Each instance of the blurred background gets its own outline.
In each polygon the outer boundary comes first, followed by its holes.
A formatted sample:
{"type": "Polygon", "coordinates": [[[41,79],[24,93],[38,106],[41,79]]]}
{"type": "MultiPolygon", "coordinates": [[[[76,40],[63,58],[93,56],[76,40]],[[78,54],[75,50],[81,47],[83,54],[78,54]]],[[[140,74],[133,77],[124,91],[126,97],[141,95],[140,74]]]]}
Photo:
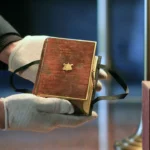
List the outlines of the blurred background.
{"type": "MultiPolygon", "coordinates": [[[[96,54],[102,56],[102,62],[117,71],[125,80],[129,86],[130,92],[126,99],[120,101],[110,102],[102,101],[94,108],[99,114],[99,118],[96,120],[81,127],[73,129],[58,129],[46,134],[27,132],[12,131],[10,132],[0,132],[0,147],[4,150],[47,150],[51,149],[58,150],[113,150],[113,146],[114,142],[122,139],[134,133],[136,130],[140,121],[141,111],[141,82],[144,78],[144,0],[74,0],[28,0],[24,1],[18,0],[2,0],[0,3],[0,14],[9,22],[14,26],[23,37],[26,35],[45,35],[68,38],[89,40],[93,40],[98,42],[97,50],[96,54]]],[[[9,84],[9,79],[10,73],[5,71],[0,71],[0,96],[3,97],[10,95],[14,93],[9,84]]],[[[113,79],[109,81],[103,81],[103,90],[96,95],[115,94],[123,92],[113,79]]],[[[27,87],[31,88],[34,86],[31,83],[16,76],[15,81],[18,87],[27,87]]]]}

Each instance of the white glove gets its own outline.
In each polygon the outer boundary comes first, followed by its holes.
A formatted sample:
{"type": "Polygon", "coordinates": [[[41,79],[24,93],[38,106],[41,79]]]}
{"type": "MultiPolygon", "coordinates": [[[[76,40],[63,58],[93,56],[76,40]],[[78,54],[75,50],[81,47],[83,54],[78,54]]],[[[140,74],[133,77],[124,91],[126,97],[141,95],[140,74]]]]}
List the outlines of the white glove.
{"type": "MultiPolygon", "coordinates": [[[[8,66],[9,71],[13,72],[15,70],[20,67],[25,65],[31,62],[36,60],[40,60],[41,55],[43,47],[45,41],[48,36],[26,36],[26,37],[19,41],[17,45],[13,50],[10,55],[9,59],[8,66]]],[[[35,83],[37,73],[39,65],[38,64],[34,64],[36,65],[33,65],[26,70],[24,71],[20,74],[18,75],[26,79],[31,81],[31,82],[35,83]]]]}
{"type": "MultiPolygon", "coordinates": [[[[31,62],[36,60],[40,60],[41,55],[44,43],[46,38],[48,38],[48,36],[26,36],[26,37],[22,39],[12,51],[10,55],[8,64],[9,68],[9,71],[13,71],[12,72],[18,68],[27,64],[31,62]]],[[[29,80],[34,83],[35,83],[38,67],[39,65],[37,64],[35,65],[33,65],[26,70],[19,74],[22,77],[29,80]]],[[[100,69],[99,73],[99,77],[100,79],[107,78],[107,73],[100,69]]],[[[102,86],[100,81],[98,81],[97,86],[96,85],[97,90],[101,90],[102,86]]]]}
{"type": "Polygon", "coordinates": [[[32,94],[17,94],[5,98],[1,98],[4,103],[5,113],[5,128],[9,130],[24,130],[29,131],[46,132],[50,131],[53,129],[60,127],[75,127],[93,119],[97,117],[97,115],[94,111],[91,116],[80,116],[68,115],[73,113],[74,109],[70,102],[66,100],[55,98],[46,98],[38,97],[32,94]]]}

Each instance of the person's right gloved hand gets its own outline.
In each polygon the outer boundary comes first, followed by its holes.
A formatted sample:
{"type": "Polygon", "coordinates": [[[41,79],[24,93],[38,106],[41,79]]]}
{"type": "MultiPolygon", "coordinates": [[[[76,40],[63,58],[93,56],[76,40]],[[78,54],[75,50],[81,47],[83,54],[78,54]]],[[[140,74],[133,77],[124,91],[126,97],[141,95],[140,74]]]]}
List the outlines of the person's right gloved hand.
{"type": "Polygon", "coordinates": [[[97,114],[93,111],[91,116],[78,116],[70,115],[74,113],[74,109],[72,105],[69,101],[63,99],[55,98],[48,98],[38,97],[32,94],[17,94],[5,98],[1,98],[4,104],[5,114],[5,129],[8,130],[24,130],[29,131],[46,132],[50,131],[53,129],[60,127],[75,127],[89,121],[94,119],[97,118],[97,114]]]}

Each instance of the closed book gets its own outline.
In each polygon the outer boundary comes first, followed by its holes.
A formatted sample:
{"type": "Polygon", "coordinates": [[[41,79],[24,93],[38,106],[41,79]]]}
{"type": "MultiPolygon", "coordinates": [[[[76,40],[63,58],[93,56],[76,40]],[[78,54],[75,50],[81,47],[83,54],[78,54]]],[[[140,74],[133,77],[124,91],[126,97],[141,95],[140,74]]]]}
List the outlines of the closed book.
{"type": "Polygon", "coordinates": [[[43,48],[40,62],[36,80],[34,86],[33,90],[33,94],[44,97],[55,97],[69,100],[78,110],[84,114],[88,115],[90,111],[90,107],[93,94],[93,75],[95,72],[97,63],[97,59],[95,57],[96,42],[94,41],[79,40],[63,38],[52,37],[46,39],[43,48]]]}

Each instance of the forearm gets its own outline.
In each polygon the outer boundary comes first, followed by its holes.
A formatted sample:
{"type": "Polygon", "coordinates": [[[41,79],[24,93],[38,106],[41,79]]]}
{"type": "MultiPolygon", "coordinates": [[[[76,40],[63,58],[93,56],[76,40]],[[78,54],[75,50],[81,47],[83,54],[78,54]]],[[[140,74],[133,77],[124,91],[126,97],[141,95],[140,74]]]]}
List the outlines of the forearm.
{"type": "Polygon", "coordinates": [[[12,43],[21,39],[20,35],[19,34],[13,27],[14,26],[10,26],[12,25],[8,22],[0,15],[0,52],[4,50],[3,49],[11,43],[12,43]]]}
{"type": "Polygon", "coordinates": [[[1,100],[0,98],[0,129],[4,129],[5,127],[5,117],[4,104],[1,100]]]}
{"type": "Polygon", "coordinates": [[[4,62],[4,63],[8,64],[9,57],[14,48],[17,44],[19,41],[15,42],[14,42],[10,44],[6,47],[5,47],[1,53],[0,54],[0,61],[4,62]]]}
{"type": "MultiPolygon", "coordinates": [[[[5,62],[3,63],[8,64],[8,59],[12,49],[13,49],[16,44],[16,42],[22,39],[18,32],[13,28],[9,22],[7,22],[0,14],[0,61],[5,62]]],[[[1,67],[0,69],[2,69],[1,67]]]]}

